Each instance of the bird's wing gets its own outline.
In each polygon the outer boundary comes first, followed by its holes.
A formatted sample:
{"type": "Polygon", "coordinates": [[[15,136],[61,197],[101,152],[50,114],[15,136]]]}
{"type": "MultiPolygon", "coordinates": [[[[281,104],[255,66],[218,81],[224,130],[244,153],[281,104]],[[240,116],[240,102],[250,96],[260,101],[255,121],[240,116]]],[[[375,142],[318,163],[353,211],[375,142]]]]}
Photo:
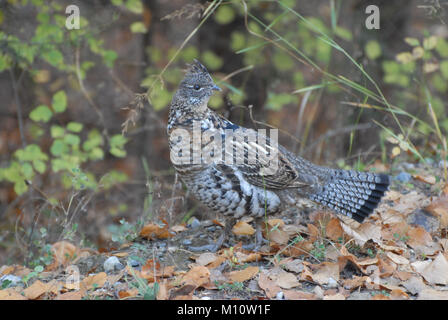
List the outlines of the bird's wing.
{"type": "Polygon", "coordinates": [[[248,182],[262,188],[275,189],[279,189],[310,186],[314,181],[310,181],[309,177],[300,173],[295,165],[290,160],[291,156],[287,150],[266,136],[261,134],[254,130],[240,127],[221,117],[223,121],[223,128],[227,129],[224,135],[226,138],[226,144],[225,151],[226,155],[233,157],[233,163],[248,182]],[[233,139],[228,136],[233,134],[233,139]]]}

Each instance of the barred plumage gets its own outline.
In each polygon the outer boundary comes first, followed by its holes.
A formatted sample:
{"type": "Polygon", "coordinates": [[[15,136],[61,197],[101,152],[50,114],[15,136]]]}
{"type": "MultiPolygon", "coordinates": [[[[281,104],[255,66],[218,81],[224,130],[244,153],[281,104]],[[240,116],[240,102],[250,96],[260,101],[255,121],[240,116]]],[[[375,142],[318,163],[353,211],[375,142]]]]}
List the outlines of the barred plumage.
{"type": "MultiPolygon", "coordinates": [[[[190,191],[204,204],[216,212],[235,218],[245,215],[250,215],[259,219],[267,214],[277,213],[292,198],[306,198],[322,204],[339,213],[361,222],[371,214],[381,200],[390,183],[389,175],[373,173],[339,170],[318,166],[290,152],[269,137],[254,130],[240,127],[217,114],[207,107],[208,100],[218,88],[204,66],[195,60],[188,70],[172,100],[167,129],[170,140],[171,159],[177,172],[190,191]],[[203,153],[199,156],[194,152],[195,148],[203,153]],[[271,171],[275,160],[275,170],[271,171]],[[198,143],[195,135],[201,138],[198,143]]],[[[201,249],[217,250],[225,238],[225,233],[229,231],[229,225],[215,245],[201,249]]],[[[260,228],[257,228],[257,244],[261,237],[260,228]]]]}

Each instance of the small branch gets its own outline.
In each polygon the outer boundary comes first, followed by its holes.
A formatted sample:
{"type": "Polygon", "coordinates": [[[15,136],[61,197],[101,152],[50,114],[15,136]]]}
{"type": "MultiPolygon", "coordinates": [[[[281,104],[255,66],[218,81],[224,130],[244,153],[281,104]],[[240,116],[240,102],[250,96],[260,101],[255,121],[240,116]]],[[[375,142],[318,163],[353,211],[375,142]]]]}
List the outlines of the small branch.
{"type": "Polygon", "coordinates": [[[22,147],[25,147],[27,144],[23,126],[23,113],[18,90],[18,86],[21,79],[24,71],[23,70],[19,78],[19,82],[17,82],[14,75],[14,72],[11,67],[11,69],[9,69],[10,75],[12,82],[13,89],[15,102],[16,104],[17,116],[20,134],[21,137],[22,147]]]}

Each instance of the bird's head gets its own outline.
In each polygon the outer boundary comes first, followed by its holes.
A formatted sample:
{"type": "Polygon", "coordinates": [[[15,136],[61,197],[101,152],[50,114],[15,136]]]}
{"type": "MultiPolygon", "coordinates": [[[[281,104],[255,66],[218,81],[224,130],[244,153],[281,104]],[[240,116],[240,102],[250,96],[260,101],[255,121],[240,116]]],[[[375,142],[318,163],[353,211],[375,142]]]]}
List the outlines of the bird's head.
{"type": "Polygon", "coordinates": [[[199,61],[195,59],[193,63],[189,67],[184,78],[181,82],[179,86],[178,93],[178,98],[180,98],[190,106],[194,108],[195,107],[201,108],[206,106],[210,98],[214,93],[215,91],[219,91],[221,90],[214,82],[206,68],[199,61]]]}

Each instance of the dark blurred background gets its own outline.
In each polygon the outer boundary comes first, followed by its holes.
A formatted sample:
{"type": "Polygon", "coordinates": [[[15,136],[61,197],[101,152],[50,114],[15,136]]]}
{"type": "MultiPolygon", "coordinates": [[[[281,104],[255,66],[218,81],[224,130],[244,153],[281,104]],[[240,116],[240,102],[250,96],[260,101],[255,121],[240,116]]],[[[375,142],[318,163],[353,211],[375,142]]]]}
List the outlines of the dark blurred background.
{"type": "Polygon", "coordinates": [[[280,129],[280,143],[313,162],[334,167],[389,171],[398,162],[439,161],[447,157],[444,141],[448,127],[446,104],[448,85],[448,54],[447,1],[359,1],[355,0],[277,1],[103,0],[83,1],[1,0],[0,5],[0,264],[21,261],[41,265],[52,242],[65,239],[82,246],[110,248],[135,238],[141,225],[149,220],[178,224],[192,216],[200,217],[204,212],[175,179],[170,163],[166,132],[168,105],[187,64],[196,58],[206,65],[224,91],[210,101],[212,108],[240,125],[262,128],[271,125],[280,129]],[[377,5],[380,13],[380,29],[367,30],[365,23],[367,5],[377,5]],[[80,29],[68,31],[66,6],[77,5],[80,12],[80,29]]]}

